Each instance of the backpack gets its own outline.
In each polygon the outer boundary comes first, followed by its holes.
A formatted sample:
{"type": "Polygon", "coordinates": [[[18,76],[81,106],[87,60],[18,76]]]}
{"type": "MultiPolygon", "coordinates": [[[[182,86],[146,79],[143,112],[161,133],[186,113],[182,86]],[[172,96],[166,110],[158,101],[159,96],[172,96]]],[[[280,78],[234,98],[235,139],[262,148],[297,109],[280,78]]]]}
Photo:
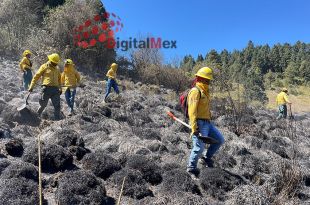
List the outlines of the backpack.
{"type": "MultiPolygon", "coordinates": [[[[189,93],[192,88],[190,89],[188,89],[181,94],[179,98],[181,107],[181,109],[185,117],[186,118],[188,119],[189,118],[188,113],[188,104],[187,100],[188,96],[189,93]]],[[[200,97],[201,99],[201,91],[196,85],[195,88],[197,88],[199,91],[200,97]]]]}

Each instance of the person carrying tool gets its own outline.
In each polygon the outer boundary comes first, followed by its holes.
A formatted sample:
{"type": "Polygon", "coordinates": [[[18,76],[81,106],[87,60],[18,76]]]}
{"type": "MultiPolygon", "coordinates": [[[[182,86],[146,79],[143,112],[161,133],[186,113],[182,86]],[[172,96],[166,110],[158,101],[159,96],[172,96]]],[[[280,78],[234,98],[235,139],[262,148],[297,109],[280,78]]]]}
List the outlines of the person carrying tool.
{"type": "Polygon", "coordinates": [[[289,101],[288,96],[288,89],[286,88],[282,88],[281,92],[277,95],[276,102],[278,106],[279,115],[278,115],[276,119],[278,120],[282,118],[286,118],[287,116],[287,104],[289,104],[291,106],[292,103],[289,101]]]}
{"type": "Polygon", "coordinates": [[[25,50],[23,53],[23,57],[20,63],[19,64],[20,68],[23,73],[23,83],[25,91],[27,91],[30,84],[33,76],[32,75],[32,62],[30,60],[32,54],[30,50],[25,50]]]}
{"type": "Polygon", "coordinates": [[[73,113],[74,115],[74,103],[76,92],[76,88],[80,82],[80,74],[76,71],[75,66],[75,65],[71,59],[66,59],[63,73],[61,75],[61,85],[63,86],[66,100],[67,104],[69,107],[70,108],[69,115],[70,117],[73,113]]]}
{"type": "Polygon", "coordinates": [[[103,103],[106,103],[106,100],[111,91],[112,86],[114,90],[118,95],[119,93],[119,91],[118,86],[116,80],[116,74],[118,66],[116,63],[112,63],[112,64],[109,71],[108,71],[106,75],[108,78],[106,88],[106,92],[103,103]]]}
{"type": "Polygon", "coordinates": [[[209,137],[214,139],[218,142],[210,145],[207,151],[201,159],[201,162],[208,167],[213,167],[213,162],[212,158],[213,156],[224,142],[224,138],[220,132],[210,121],[211,118],[210,105],[209,84],[213,78],[213,72],[211,68],[207,67],[203,67],[196,72],[196,77],[193,84],[194,87],[189,91],[188,98],[188,112],[189,120],[191,128],[191,136],[193,145],[189,159],[187,170],[191,175],[197,176],[199,172],[197,166],[198,160],[202,154],[205,148],[205,141],[201,138],[205,137],[209,137]]]}
{"type": "Polygon", "coordinates": [[[50,98],[54,107],[54,114],[55,120],[59,120],[60,118],[60,104],[61,86],[60,88],[61,82],[61,75],[60,71],[57,66],[60,61],[60,56],[56,53],[52,53],[54,54],[48,55],[48,62],[42,65],[34,76],[31,83],[29,88],[29,92],[32,92],[35,85],[38,80],[42,77],[42,90],[41,97],[39,101],[40,107],[37,112],[39,116],[40,116],[47,105],[50,98]]]}

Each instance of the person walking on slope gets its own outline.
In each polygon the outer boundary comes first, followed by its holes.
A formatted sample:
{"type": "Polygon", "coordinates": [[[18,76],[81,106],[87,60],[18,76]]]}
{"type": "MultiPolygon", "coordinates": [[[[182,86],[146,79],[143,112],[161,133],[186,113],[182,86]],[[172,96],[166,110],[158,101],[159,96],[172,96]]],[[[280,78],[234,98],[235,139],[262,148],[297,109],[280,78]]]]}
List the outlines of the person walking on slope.
{"type": "Polygon", "coordinates": [[[61,82],[61,75],[60,71],[57,66],[60,61],[60,56],[56,53],[52,53],[54,54],[48,55],[48,62],[42,65],[34,76],[31,83],[29,88],[29,92],[32,92],[35,85],[38,80],[42,77],[42,90],[41,97],[39,101],[40,107],[37,112],[39,116],[40,116],[47,105],[50,98],[54,107],[54,114],[55,120],[59,120],[60,118],[60,104],[61,86],[60,88],[61,82]]]}
{"type": "Polygon", "coordinates": [[[215,144],[211,144],[207,151],[201,159],[202,163],[208,167],[213,167],[213,162],[212,158],[217,151],[224,142],[224,138],[218,129],[211,123],[210,103],[209,86],[212,79],[213,81],[213,73],[211,68],[207,67],[203,67],[196,72],[196,77],[194,83],[193,82],[194,87],[189,91],[188,98],[188,113],[191,129],[191,135],[193,146],[190,155],[187,170],[191,175],[197,176],[199,172],[197,168],[198,159],[200,158],[204,150],[206,145],[201,138],[205,137],[209,137],[214,139],[218,142],[215,144]]]}
{"type": "Polygon", "coordinates": [[[76,71],[75,66],[72,60],[70,59],[66,59],[63,73],[61,75],[61,84],[64,88],[65,97],[67,104],[69,107],[70,108],[69,115],[70,117],[73,113],[74,115],[74,103],[76,92],[76,88],[80,82],[80,74],[76,71]]]}
{"type": "Polygon", "coordinates": [[[32,75],[32,61],[31,63],[30,58],[32,54],[30,50],[25,50],[23,53],[23,57],[20,63],[19,64],[20,68],[23,73],[23,83],[25,91],[27,91],[30,84],[33,76],[32,75]]]}
{"type": "Polygon", "coordinates": [[[287,116],[287,104],[291,105],[292,103],[289,101],[288,96],[288,90],[287,88],[283,88],[279,94],[277,95],[276,102],[279,107],[278,108],[279,114],[277,118],[277,120],[281,119],[282,118],[286,118],[287,116]]]}
{"type": "Polygon", "coordinates": [[[108,78],[106,87],[106,91],[103,103],[106,103],[106,100],[111,91],[112,86],[114,90],[118,95],[119,93],[119,91],[118,86],[116,80],[116,74],[118,66],[116,63],[112,63],[112,64],[109,71],[108,71],[106,75],[108,78]]]}

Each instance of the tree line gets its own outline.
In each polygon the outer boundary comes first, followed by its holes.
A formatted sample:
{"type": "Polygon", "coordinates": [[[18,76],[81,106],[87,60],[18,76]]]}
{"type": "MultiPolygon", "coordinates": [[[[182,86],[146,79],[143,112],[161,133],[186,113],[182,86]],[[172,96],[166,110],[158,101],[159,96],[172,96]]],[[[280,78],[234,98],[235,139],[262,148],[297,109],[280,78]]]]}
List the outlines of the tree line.
{"type": "Polygon", "coordinates": [[[292,45],[288,43],[280,44],[276,44],[271,47],[268,44],[255,46],[251,40],[244,49],[230,52],[225,49],[219,52],[213,49],[204,56],[200,53],[196,60],[190,55],[186,55],[181,62],[180,67],[187,72],[193,73],[203,65],[207,65],[220,70],[222,74],[221,78],[229,78],[228,82],[240,83],[244,85],[247,94],[249,98],[259,100],[266,100],[265,88],[271,88],[292,85],[310,85],[310,45],[299,41],[292,45]]]}

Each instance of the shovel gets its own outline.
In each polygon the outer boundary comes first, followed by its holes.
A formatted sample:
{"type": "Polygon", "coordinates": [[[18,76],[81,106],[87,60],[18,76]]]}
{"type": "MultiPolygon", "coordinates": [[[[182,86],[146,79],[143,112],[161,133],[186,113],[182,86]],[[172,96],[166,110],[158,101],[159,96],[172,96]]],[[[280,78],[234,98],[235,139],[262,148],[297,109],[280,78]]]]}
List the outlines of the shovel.
{"type": "MultiPolygon", "coordinates": [[[[202,136],[200,132],[198,138],[202,140],[204,143],[209,144],[217,144],[218,142],[218,141],[210,137],[206,136],[202,136]]],[[[169,117],[170,117],[174,120],[182,124],[190,129],[191,129],[190,125],[181,120],[175,116],[174,115],[172,112],[168,111],[167,113],[169,117]]]]}
{"type": "Polygon", "coordinates": [[[290,120],[294,119],[294,116],[292,114],[291,104],[289,104],[289,119],[292,119],[290,120]]]}
{"type": "Polygon", "coordinates": [[[28,105],[28,99],[30,95],[30,92],[29,92],[26,97],[25,102],[26,103],[16,109],[20,112],[22,112],[28,110],[29,110],[28,105]]]}

